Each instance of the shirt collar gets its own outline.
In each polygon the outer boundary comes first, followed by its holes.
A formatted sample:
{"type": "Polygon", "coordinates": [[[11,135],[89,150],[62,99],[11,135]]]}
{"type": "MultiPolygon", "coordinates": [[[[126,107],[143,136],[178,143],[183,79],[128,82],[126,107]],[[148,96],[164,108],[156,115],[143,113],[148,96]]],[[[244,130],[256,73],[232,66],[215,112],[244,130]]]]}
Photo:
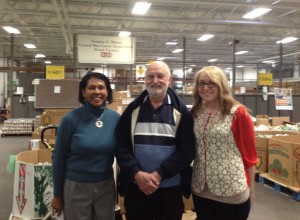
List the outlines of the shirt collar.
{"type": "MultiPolygon", "coordinates": [[[[171,99],[169,95],[170,94],[167,94],[164,99],[162,104],[167,104],[171,105],[172,104],[171,99]]],[[[151,104],[150,103],[149,95],[146,95],[143,101],[143,103],[151,104]]]]}

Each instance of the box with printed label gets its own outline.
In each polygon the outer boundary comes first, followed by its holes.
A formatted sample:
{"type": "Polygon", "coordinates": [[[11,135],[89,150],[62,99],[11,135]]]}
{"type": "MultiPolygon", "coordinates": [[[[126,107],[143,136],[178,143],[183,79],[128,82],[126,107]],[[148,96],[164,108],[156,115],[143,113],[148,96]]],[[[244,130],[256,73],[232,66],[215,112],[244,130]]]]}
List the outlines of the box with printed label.
{"type": "Polygon", "coordinates": [[[40,150],[28,151],[22,152],[17,155],[15,167],[14,185],[13,200],[13,205],[12,214],[26,219],[40,219],[44,217],[50,210],[50,206],[51,200],[53,196],[52,170],[51,159],[51,152],[48,150],[42,149],[44,150],[40,150]]]}
{"type": "Polygon", "coordinates": [[[269,174],[277,180],[282,183],[291,186],[296,187],[300,187],[300,181],[298,173],[299,173],[300,151],[300,135],[294,135],[290,136],[275,136],[269,139],[269,174]]]}
{"type": "Polygon", "coordinates": [[[263,173],[268,172],[268,150],[269,138],[270,138],[274,136],[282,136],[295,135],[299,134],[299,133],[288,131],[277,131],[273,130],[275,131],[255,131],[255,135],[256,135],[255,139],[256,143],[256,149],[258,158],[258,162],[256,165],[256,170],[259,172],[263,173]]]}

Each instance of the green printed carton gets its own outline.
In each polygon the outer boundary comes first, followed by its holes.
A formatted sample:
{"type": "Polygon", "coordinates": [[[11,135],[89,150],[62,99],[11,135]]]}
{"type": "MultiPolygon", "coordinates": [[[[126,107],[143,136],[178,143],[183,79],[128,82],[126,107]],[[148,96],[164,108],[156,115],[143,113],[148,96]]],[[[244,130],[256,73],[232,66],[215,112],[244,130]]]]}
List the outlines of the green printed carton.
{"type": "Polygon", "coordinates": [[[300,186],[299,170],[300,154],[300,135],[295,135],[291,136],[275,136],[269,139],[269,174],[277,180],[277,181],[286,185],[299,188],[300,186]]]}
{"type": "Polygon", "coordinates": [[[52,172],[51,155],[51,151],[44,149],[39,150],[22,152],[17,155],[15,167],[14,189],[13,198],[13,206],[12,213],[14,216],[18,216],[25,219],[42,219],[50,210],[50,204],[53,194],[52,172]]]}

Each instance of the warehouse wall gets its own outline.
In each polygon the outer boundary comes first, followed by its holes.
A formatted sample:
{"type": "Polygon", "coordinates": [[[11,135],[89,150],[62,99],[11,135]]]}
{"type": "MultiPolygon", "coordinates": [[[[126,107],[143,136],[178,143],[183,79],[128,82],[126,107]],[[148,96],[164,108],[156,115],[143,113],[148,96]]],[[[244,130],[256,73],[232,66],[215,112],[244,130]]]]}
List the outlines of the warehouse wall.
{"type": "Polygon", "coordinates": [[[274,95],[269,95],[267,100],[263,100],[263,95],[256,95],[246,94],[244,95],[235,95],[235,98],[250,109],[251,109],[251,115],[255,116],[259,114],[259,115],[263,114],[268,115],[271,117],[284,116],[289,116],[291,121],[296,122],[300,122],[300,111],[298,110],[298,106],[300,106],[300,95],[294,95],[293,98],[293,109],[295,110],[276,110],[275,104],[275,100],[274,95]]]}

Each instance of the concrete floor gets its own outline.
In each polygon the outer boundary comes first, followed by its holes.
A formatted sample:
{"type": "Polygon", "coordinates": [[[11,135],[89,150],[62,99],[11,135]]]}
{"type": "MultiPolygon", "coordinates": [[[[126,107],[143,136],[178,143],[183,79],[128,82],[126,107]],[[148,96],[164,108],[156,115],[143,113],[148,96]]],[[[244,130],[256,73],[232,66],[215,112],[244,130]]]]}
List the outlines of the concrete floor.
{"type": "MultiPolygon", "coordinates": [[[[281,193],[276,192],[271,188],[263,184],[255,182],[255,186],[256,194],[254,207],[251,211],[250,215],[249,220],[300,220],[300,202],[293,199],[292,198],[281,193]]],[[[0,137],[0,206],[0,220],[8,220],[12,210],[13,192],[13,187],[14,175],[7,172],[6,168],[7,166],[8,158],[10,154],[16,154],[22,151],[26,151],[29,143],[30,137],[28,136],[7,136],[3,137],[0,137]]],[[[1,130],[1,124],[0,127],[1,130]]]]}

